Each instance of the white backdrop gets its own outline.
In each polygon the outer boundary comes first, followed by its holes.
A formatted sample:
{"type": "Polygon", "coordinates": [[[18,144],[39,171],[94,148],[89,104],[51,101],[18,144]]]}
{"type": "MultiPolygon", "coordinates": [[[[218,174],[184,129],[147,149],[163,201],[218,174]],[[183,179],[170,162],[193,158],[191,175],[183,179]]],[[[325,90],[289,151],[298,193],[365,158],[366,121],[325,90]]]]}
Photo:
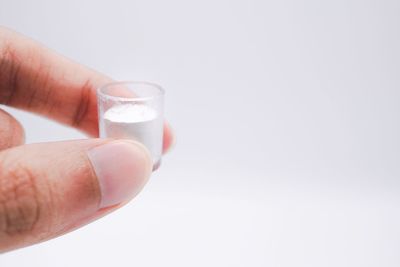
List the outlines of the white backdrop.
{"type": "MultiPolygon", "coordinates": [[[[0,266],[325,266],[400,266],[400,260],[400,72],[400,2],[396,0],[338,0],[332,1],[298,0],[209,0],[195,1],[173,0],[100,1],[0,0],[0,24],[13,28],[38,40],[66,56],[119,79],[149,80],[162,84],[167,91],[166,114],[176,131],[178,143],[142,193],[126,207],[84,228],[55,240],[0,256],[0,266]]],[[[22,122],[26,130],[28,142],[84,138],[83,134],[33,115],[7,108],[22,122]]]]}

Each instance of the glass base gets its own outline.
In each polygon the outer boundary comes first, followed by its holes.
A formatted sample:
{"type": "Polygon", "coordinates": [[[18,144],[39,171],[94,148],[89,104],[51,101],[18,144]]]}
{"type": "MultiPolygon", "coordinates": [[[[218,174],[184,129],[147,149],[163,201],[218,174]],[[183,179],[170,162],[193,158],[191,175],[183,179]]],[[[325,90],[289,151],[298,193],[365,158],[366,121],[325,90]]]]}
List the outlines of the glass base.
{"type": "Polygon", "coordinates": [[[161,159],[157,160],[153,165],[153,167],[152,171],[154,172],[155,171],[160,167],[161,163],[161,159]]]}

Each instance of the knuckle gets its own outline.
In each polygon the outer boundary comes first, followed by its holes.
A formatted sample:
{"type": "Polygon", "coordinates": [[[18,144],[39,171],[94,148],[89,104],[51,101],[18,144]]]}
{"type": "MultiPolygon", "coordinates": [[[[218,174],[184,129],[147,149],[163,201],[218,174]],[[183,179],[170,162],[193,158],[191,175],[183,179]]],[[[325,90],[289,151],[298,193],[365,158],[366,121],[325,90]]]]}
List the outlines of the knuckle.
{"type": "Polygon", "coordinates": [[[44,50],[21,38],[10,32],[5,31],[0,28],[0,103],[13,106],[20,105],[23,101],[28,108],[45,109],[42,111],[47,111],[46,109],[49,105],[49,99],[54,90],[50,85],[51,79],[51,67],[43,61],[44,50]],[[21,46],[21,42],[26,45],[21,46]]]}
{"type": "Polygon", "coordinates": [[[41,215],[40,197],[36,185],[35,174],[25,167],[14,164],[4,164],[8,160],[3,160],[0,173],[0,232],[4,233],[8,235],[24,234],[28,232],[33,232],[38,225],[41,215]]]}
{"type": "Polygon", "coordinates": [[[19,86],[18,82],[21,72],[21,60],[17,57],[13,43],[8,37],[0,36],[1,41],[0,46],[0,103],[6,104],[11,103],[13,99],[16,92],[19,86]]]}

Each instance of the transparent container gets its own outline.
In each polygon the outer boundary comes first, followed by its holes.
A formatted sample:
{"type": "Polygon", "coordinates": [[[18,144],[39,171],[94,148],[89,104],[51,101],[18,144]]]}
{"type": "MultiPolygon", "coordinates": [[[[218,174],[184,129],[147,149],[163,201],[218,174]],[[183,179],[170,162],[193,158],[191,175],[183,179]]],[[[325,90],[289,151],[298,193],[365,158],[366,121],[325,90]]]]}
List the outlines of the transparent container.
{"type": "Polygon", "coordinates": [[[101,138],[111,138],[136,140],[146,146],[150,153],[153,161],[153,170],[155,170],[160,166],[161,162],[163,142],[163,128],[164,120],[163,116],[164,94],[163,88],[156,84],[144,82],[125,81],[127,82],[116,82],[107,84],[101,87],[97,90],[99,122],[99,134],[101,138]]]}

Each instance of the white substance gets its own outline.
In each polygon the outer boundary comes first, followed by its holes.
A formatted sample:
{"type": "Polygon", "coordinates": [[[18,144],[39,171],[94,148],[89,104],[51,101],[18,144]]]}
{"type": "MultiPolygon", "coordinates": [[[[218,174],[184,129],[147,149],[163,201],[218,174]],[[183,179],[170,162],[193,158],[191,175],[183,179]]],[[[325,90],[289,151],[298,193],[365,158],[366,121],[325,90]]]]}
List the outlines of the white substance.
{"type": "Polygon", "coordinates": [[[104,115],[104,118],[114,122],[136,123],[155,119],[158,116],[155,110],[145,105],[141,104],[135,104],[137,105],[129,104],[115,106],[107,111],[104,115]]]}
{"type": "Polygon", "coordinates": [[[104,113],[104,129],[103,129],[105,137],[129,139],[137,140],[147,147],[153,159],[153,163],[155,168],[159,165],[162,151],[163,127],[163,120],[154,109],[146,105],[140,104],[121,104],[111,108],[104,113]]]}

